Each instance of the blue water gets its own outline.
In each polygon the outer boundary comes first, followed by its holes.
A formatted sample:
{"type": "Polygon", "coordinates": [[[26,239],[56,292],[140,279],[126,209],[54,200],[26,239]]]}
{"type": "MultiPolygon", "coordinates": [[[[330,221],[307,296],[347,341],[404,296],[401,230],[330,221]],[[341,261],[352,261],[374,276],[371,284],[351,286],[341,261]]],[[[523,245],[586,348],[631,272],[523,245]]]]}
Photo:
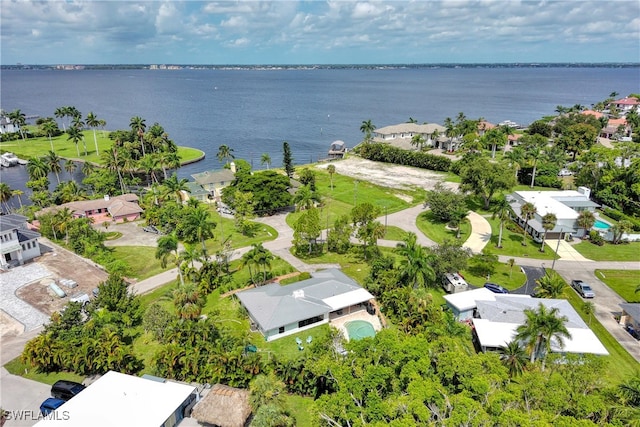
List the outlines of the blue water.
{"type": "Polygon", "coordinates": [[[593,227],[605,230],[610,228],[610,224],[607,223],[600,220],[596,220],[593,227]]]}
{"type": "MultiPolygon", "coordinates": [[[[410,68],[404,69],[213,70],[94,70],[72,71],[37,70],[2,70],[1,77],[0,107],[6,111],[20,110],[27,115],[52,116],[56,108],[69,105],[77,107],[84,115],[91,111],[106,121],[108,130],[128,128],[131,116],[141,116],[148,125],[159,122],[178,145],[191,146],[205,151],[207,158],[203,161],[180,169],[179,176],[189,178],[192,173],[222,167],[215,156],[221,144],[229,145],[237,157],[246,159],[257,169],[263,168],[259,160],[262,153],[269,153],[274,167],[282,165],[282,141],[289,141],[296,164],[324,159],[331,142],[340,138],[350,149],[362,140],[360,126],[363,120],[370,120],[378,127],[405,122],[411,117],[420,122],[442,123],[446,117],[455,118],[460,111],[470,118],[482,117],[493,123],[511,120],[525,125],[546,115],[554,115],[555,106],[590,105],[606,98],[613,90],[623,95],[640,92],[640,68],[410,68]]],[[[2,170],[2,180],[8,182],[12,188],[19,188],[27,180],[24,168],[2,170]]]]}

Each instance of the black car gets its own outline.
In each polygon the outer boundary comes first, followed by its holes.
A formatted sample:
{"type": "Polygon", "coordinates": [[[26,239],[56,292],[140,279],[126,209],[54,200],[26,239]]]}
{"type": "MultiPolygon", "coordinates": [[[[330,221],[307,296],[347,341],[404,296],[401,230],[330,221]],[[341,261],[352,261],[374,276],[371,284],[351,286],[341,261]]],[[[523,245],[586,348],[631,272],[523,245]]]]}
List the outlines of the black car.
{"type": "Polygon", "coordinates": [[[485,288],[495,293],[509,294],[508,293],[510,292],[508,290],[501,286],[497,284],[489,282],[488,282],[484,284],[485,288]]]}
{"type": "Polygon", "coordinates": [[[53,398],[59,399],[67,401],[78,394],[85,389],[85,385],[71,381],[63,380],[59,380],[52,386],[51,390],[51,394],[53,398]]]}

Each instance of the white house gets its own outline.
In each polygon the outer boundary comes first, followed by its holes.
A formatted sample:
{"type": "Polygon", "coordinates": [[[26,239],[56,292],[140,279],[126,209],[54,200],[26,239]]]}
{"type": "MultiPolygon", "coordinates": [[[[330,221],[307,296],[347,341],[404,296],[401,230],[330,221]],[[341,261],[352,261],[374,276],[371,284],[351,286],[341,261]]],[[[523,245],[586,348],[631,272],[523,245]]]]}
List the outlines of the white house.
{"type": "Polygon", "coordinates": [[[253,327],[257,328],[264,336],[267,341],[273,340],[297,333],[319,325],[328,323],[332,319],[363,309],[367,303],[375,297],[338,269],[329,269],[313,273],[311,279],[284,286],[277,283],[273,283],[240,292],[236,294],[242,304],[247,310],[253,327]]]}
{"type": "Polygon", "coordinates": [[[373,136],[374,142],[384,142],[391,143],[395,146],[406,149],[418,148],[410,144],[414,136],[421,135],[424,140],[424,147],[438,147],[441,141],[448,139],[445,137],[446,127],[436,124],[401,123],[396,125],[387,126],[379,129],[375,129],[373,136]],[[438,138],[432,138],[435,132],[438,138]]]}
{"type": "Polygon", "coordinates": [[[527,231],[536,239],[542,239],[545,230],[542,226],[542,218],[549,213],[555,214],[557,221],[555,227],[546,234],[548,238],[556,239],[567,234],[582,237],[586,231],[578,226],[577,221],[580,212],[587,210],[593,212],[600,205],[590,200],[590,189],[580,186],[577,191],[573,190],[557,191],[516,191],[508,196],[513,212],[517,215],[517,222],[523,227],[525,223],[520,210],[525,203],[532,203],[536,209],[534,217],[527,222],[527,231]]]}
{"type": "Polygon", "coordinates": [[[0,134],[20,132],[20,126],[17,124],[12,122],[12,120],[7,116],[3,114],[4,115],[0,115],[0,134]]]}
{"type": "Polygon", "coordinates": [[[138,377],[113,371],[109,371],[85,389],[35,425],[41,427],[58,425],[66,427],[100,427],[104,426],[169,427],[177,426],[184,418],[189,416],[191,409],[198,399],[197,387],[153,377],[138,377]]]}
{"type": "Polygon", "coordinates": [[[41,255],[38,239],[41,235],[38,233],[29,229],[27,225],[27,218],[21,215],[16,214],[0,215],[0,255],[0,268],[5,269],[13,265],[21,265],[25,262],[41,255]]]}

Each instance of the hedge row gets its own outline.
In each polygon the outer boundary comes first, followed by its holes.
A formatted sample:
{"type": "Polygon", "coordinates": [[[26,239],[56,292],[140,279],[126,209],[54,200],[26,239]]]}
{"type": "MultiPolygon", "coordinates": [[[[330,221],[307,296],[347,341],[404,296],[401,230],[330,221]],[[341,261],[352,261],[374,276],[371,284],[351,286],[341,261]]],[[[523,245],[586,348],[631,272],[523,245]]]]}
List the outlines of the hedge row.
{"type": "Polygon", "coordinates": [[[442,156],[416,151],[410,151],[398,148],[382,143],[370,143],[368,144],[362,144],[358,149],[359,154],[364,158],[370,160],[409,166],[438,171],[446,172],[450,170],[452,162],[449,158],[442,156]]]}
{"type": "Polygon", "coordinates": [[[634,217],[632,217],[618,210],[608,207],[603,209],[604,214],[613,219],[617,221],[624,220],[628,220],[633,226],[633,231],[640,232],[640,220],[634,217]]]}

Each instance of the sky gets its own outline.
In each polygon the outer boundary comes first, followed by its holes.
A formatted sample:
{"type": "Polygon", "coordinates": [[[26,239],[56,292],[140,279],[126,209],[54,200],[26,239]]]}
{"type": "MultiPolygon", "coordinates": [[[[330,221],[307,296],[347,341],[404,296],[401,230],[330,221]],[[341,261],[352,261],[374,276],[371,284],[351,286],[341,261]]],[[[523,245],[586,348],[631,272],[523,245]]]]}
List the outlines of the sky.
{"type": "Polygon", "coordinates": [[[88,1],[62,0],[42,1],[0,0],[0,60],[2,65],[27,64],[406,64],[467,63],[640,62],[640,0],[558,1],[483,0],[479,1],[448,0],[380,1],[190,1],[88,1]]]}

